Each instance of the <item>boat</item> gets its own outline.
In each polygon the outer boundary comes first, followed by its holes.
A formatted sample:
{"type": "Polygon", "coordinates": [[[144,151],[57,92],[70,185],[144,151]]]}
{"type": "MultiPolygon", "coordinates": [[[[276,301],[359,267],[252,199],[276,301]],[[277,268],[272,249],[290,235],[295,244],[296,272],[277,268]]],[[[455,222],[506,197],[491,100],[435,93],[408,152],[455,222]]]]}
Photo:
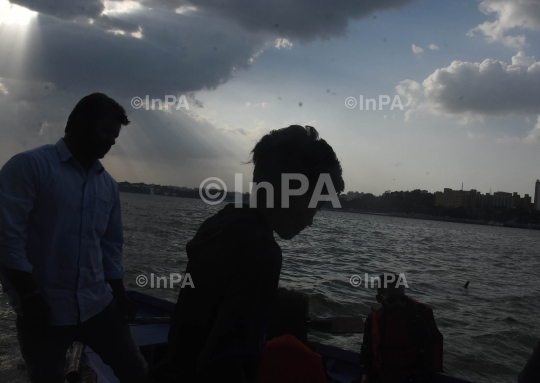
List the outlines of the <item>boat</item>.
{"type": "MultiPolygon", "coordinates": [[[[148,362],[150,367],[163,356],[167,348],[167,340],[170,324],[170,318],[174,311],[175,304],[171,302],[136,291],[127,291],[128,296],[139,305],[137,321],[131,324],[131,329],[135,339],[140,348],[141,352],[148,362]]],[[[317,344],[315,350],[318,354],[322,355],[326,365],[326,370],[333,383],[350,383],[361,378],[361,372],[359,368],[360,354],[324,344],[317,344]]],[[[80,357],[83,375],[72,381],[106,383],[118,383],[118,379],[114,375],[112,369],[101,361],[100,357],[88,347],[84,348],[80,357]]],[[[438,372],[433,379],[432,383],[471,383],[471,382],[457,378],[438,372]]]]}

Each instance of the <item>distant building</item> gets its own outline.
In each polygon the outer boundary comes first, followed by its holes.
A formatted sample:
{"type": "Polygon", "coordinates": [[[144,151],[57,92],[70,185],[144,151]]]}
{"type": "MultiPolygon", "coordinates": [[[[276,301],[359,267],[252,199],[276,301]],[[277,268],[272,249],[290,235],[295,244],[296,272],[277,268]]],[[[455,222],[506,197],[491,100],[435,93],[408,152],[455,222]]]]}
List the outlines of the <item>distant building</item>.
{"type": "Polygon", "coordinates": [[[534,203],[534,209],[536,210],[540,210],[540,180],[537,180],[535,184],[534,203]]]}
{"type": "Polygon", "coordinates": [[[530,196],[527,194],[526,193],[522,200],[522,206],[528,210],[531,210],[532,208],[532,201],[531,196],[530,196]]]}
{"type": "Polygon", "coordinates": [[[439,206],[451,208],[460,208],[458,207],[471,208],[476,207],[477,201],[477,195],[479,194],[474,188],[469,191],[459,190],[453,190],[449,188],[445,188],[443,193],[439,191],[435,193],[435,206],[439,206]]]}

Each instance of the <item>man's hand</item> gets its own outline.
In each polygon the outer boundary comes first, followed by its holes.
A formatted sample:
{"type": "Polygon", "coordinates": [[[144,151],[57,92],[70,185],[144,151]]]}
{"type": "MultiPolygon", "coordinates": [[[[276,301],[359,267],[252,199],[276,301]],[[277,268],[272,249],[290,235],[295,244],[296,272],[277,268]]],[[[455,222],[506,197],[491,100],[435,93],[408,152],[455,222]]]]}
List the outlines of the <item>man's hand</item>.
{"type": "Polygon", "coordinates": [[[371,381],[369,377],[365,374],[363,374],[362,378],[361,383],[370,383],[371,381]]]}
{"type": "Polygon", "coordinates": [[[125,323],[130,321],[136,318],[138,308],[137,304],[130,299],[125,293],[123,296],[115,296],[118,305],[118,309],[120,317],[121,322],[125,323]]]}
{"type": "Polygon", "coordinates": [[[21,321],[30,331],[34,331],[37,336],[43,335],[49,325],[50,313],[50,307],[36,285],[30,273],[20,270],[5,268],[1,269],[19,296],[21,301],[21,321]]]}
{"type": "Polygon", "coordinates": [[[48,327],[49,326],[50,312],[50,307],[40,292],[37,290],[27,295],[27,297],[22,297],[21,302],[21,307],[22,315],[21,320],[28,329],[36,332],[36,335],[43,335],[48,327]]]}
{"type": "Polygon", "coordinates": [[[124,285],[122,279],[116,279],[114,280],[109,280],[108,282],[110,286],[113,291],[113,295],[117,303],[120,317],[120,320],[125,323],[131,321],[136,317],[136,313],[138,308],[137,304],[132,301],[126,294],[124,285]]]}

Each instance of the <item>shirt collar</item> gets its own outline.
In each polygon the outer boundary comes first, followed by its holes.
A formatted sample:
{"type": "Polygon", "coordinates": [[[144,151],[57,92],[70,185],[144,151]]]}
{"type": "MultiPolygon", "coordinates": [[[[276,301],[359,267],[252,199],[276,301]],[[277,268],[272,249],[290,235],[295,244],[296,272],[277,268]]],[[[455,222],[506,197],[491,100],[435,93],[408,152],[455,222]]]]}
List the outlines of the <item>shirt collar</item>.
{"type": "Polygon", "coordinates": [[[69,150],[63,139],[61,138],[55,145],[59,155],[61,161],[64,162],[68,160],[68,159],[72,157],[72,155],[69,150]]]}
{"type": "MultiPolygon", "coordinates": [[[[61,138],[55,145],[59,155],[61,161],[64,162],[73,157],[67,146],[62,138],[61,138]]],[[[105,170],[103,166],[97,158],[93,163],[91,167],[91,169],[95,171],[96,173],[100,174],[105,170]]]]}
{"type": "Polygon", "coordinates": [[[92,169],[98,174],[100,174],[104,172],[104,167],[98,159],[95,159],[92,165],[92,169]]]}

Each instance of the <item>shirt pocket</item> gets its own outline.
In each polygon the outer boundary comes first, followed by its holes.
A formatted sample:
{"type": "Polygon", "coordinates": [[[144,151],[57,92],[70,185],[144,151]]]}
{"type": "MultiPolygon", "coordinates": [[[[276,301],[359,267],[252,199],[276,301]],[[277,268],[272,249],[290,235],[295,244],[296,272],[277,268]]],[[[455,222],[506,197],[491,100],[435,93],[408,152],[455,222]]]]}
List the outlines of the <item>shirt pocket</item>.
{"type": "Polygon", "coordinates": [[[96,197],[95,202],[95,206],[94,223],[95,229],[99,236],[102,236],[105,232],[107,228],[113,203],[112,200],[108,200],[104,198],[100,197],[96,197]]]}

